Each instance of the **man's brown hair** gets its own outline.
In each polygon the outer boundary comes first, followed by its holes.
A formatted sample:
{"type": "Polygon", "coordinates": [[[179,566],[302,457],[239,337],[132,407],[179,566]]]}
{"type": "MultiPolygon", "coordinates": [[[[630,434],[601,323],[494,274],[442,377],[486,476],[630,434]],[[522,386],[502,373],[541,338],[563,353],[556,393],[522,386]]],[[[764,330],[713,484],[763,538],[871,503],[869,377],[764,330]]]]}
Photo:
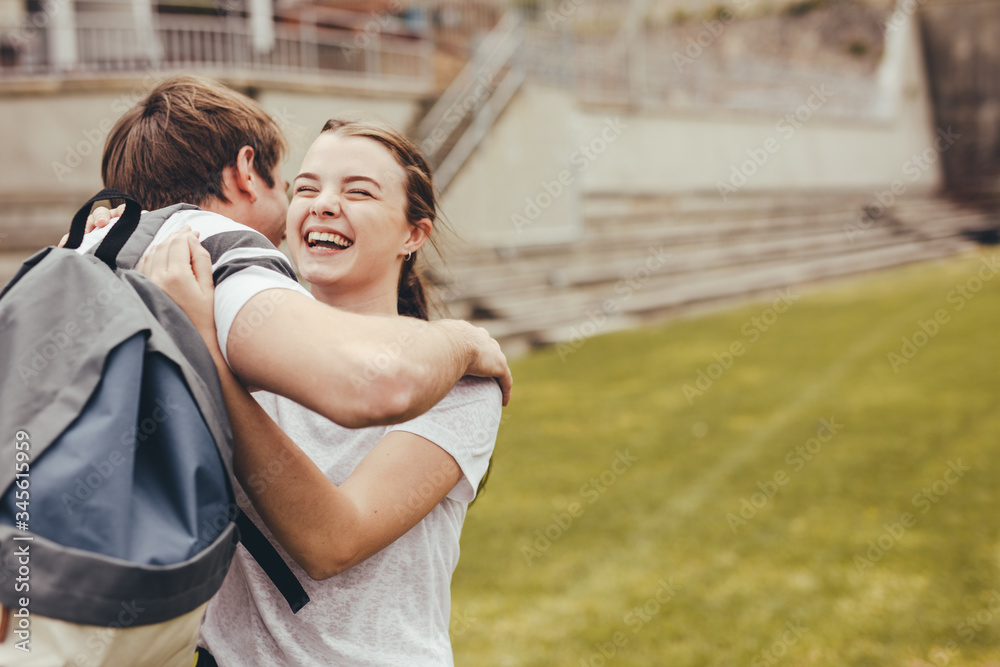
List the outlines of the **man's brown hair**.
{"type": "Polygon", "coordinates": [[[287,150],[287,143],[277,123],[251,99],[206,79],[189,76],[173,76],[157,85],[146,98],[127,111],[117,122],[108,136],[102,160],[102,178],[106,187],[114,187],[133,195],[148,211],[183,202],[199,205],[213,197],[226,202],[222,189],[222,175],[224,168],[235,164],[241,147],[250,146],[254,151],[254,169],[269,187],[274,187],[272,172],[287,150]]]}

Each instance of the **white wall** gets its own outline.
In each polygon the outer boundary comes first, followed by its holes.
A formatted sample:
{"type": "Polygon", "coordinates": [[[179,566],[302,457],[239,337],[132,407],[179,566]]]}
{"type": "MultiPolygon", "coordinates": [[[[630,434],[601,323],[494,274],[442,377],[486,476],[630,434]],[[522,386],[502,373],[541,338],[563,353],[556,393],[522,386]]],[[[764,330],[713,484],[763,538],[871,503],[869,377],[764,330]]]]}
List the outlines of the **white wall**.
{"type": "MultiPolygon", "coordinates": [[[[934,150],[936,133],[919,43],[912,26],[905,44],[903,66],[896,79],[901,92],[895,114],[884,120],[853,120],[824,117],[805,106],[795,110],[799,117],[731,112],[681,112],[655,108],[636,112],[579,107],[569,91],[530,84],[523,87],[445,194],[442,206],[462,236],[476,244],[497,247],[570,238],[580,230],[580,193],[651,193],[714,192],[729,200],[743,192],[777,190],[874,190],[888,188],[895,180],[907,191],[935,189],[941,185],[941,169],[934,150]],[[517,215],[525,216],[526,196],[537,204],[541,215],[519,232],[517,215]],[[549,201],[546,187],[568,171],[573,184],[549,201]],[[928,161],[912,160],[927,150],[928,161]]],[[[814,107],[822,104],[821,96],[838,91],[817,89],[819,94],[810,99],[814,107]]]]}
{"type": "MultiPolygon", "coordinates": [[[[584,184],[589,191],[658,191],[719,190],[719,182],[732,186],[749,173],[740,189],[757,190],[785,188],[808,189],[865,189],[901,179],[918,187],[935,187],[941,183],[940,163],[919,171],[916,181],[903,171],[909,158],[933,145],[933,117],[922,57],[917,39],[909,35],[902,73],[902,94],[894,117],[881,122],[827,118],[802,105],[787,119],[784,114],[764,115],[725,113],[646,113],[627,117],[628,128],[585,175],[584,184]],[[755,154],[762,165],[754,164],[748,150],[755,154]],[[734,168],[744,172],[734,177],[734,168]]],[[[580,142],[595,137],[607,114],[582,111],[580,142]]],[[[818,108],[827,92],[836,95],[837,90],[817,88],[810,101],[818,108]]]]}
{"type": "Polygon", "coordinates": [[[470,243],[495,246],[556,242],[573,238],[578,228],[579,172],[571,165],[571,151],[579,131],[576,123],[568,122],[576,113],[574,99],[563,91],[528,84],[511,102],[489,134],[455,177],[442,198],[441,210],[459,236],[470,243]]]}

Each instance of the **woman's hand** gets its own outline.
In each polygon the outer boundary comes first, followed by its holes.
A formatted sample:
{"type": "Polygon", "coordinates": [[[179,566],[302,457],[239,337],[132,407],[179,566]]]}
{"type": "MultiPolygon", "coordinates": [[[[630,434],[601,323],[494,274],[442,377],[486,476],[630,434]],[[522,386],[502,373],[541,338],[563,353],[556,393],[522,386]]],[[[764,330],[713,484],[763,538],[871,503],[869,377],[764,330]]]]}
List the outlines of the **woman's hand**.
{"type": "MultiPolygon", "coordinates": [[[[104,207],[98,207],[91,212],[86,221],[85,234],[90,232],[97,228],[102,228],[108,225],[112,219],[120,217],[124,214],[126,204],[122,204],[113,210],[108,209],[104,207]]],[[[63,247],[68,239],[69,235],[65,234],[57,246],[63,247]]]]}
{"type": "Polygon", "coordinates": [[[120,204],[117,208],[110,210],[104,207],[98,207],[91,212],[86,221],[85,233],[89,233],[96,228],[102,228],[108,225],[112,219],[120,218],[124,213],[126,208],[126,204],[120,204]]]}
{"type": "Polygon", "coordinates": [[[217,343],[214,319],[214,286],[210,254],[200,244],[197,236],[188,226],[169,236],[164,242],[149,250],[140,261],[136,268],[148,277],[182,308],[211,349],[217,343]]]}

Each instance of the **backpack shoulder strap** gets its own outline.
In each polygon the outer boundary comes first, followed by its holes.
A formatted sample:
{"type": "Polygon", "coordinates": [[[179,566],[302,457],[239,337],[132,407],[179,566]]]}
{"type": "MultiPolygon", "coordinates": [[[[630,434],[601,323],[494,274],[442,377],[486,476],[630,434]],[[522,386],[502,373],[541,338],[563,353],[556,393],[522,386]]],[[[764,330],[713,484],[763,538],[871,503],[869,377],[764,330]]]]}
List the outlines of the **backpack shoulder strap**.
{"type": "Polygon", "coordinates": [[[163,225],[173,214],[183,210],[200,210],[199,207],[189,204],[176,204],[171,206],[145,213],[141,217],[140,223],[117,255],[117,267],[124,269],[131,269],[135,267],[141,257],[163,225]]]}
{"type": "Polygon", "coordinates": [[[235,522],[239,530],[240,540],[250,554],[262,569],[285,599],[294,614],[296,613],[311,600],[306,592],[291,570],[271,543],[261,531],[241,509],[237,509],[235,522]]]}

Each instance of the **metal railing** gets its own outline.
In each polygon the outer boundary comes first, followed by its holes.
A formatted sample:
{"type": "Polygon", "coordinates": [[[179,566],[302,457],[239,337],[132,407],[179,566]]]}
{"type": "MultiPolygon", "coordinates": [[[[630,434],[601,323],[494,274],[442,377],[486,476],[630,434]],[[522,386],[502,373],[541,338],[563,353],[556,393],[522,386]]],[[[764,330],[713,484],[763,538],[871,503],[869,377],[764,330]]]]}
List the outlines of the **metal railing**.
{"type": "Polygon", "coordinates": [[[423,153],[435,170],[435,181],[439,190],[443,191],[482,140],[525,80],[525,72],[519,60],[524,41],[520,17],[514,10],[506,14],[482,42],[468,63],[423,118],[416,129],[416,135],[423,153]]]}
{"type": "Polygon", "coordinates": [[[873,75],[859,76],[797,70],[787,64],[745,59],[725,62],[707,57],[688,67],[678,67],[674,54],[683,52],[683,44],[639,34],[631,44],[622,45],[611,41],[589,42],[565,34],[560,36],[540,28],[528,30],[524,58],[526,67],[533,78],[572,89],[582,103],[590,105],[614,105],[635,108],[714,109],[784,114],[795,110],[803,104],[810,104],[810,113],[830,117],[873,119],[884,117],[886,111],[882,102],[886,82],[873,75]],[[817,90],[829,91],[821,105],[815,103],[817,90]]]}
{"type": "Polygon", "coordinates": [[[813,115],[878,121],[892,117],[897,107],[907,46],[909,15],[899,6],[891,21],[895,29],[887,34],[881,63],[876,73],[864,74],[811,70],[793,63],[762,61],[745,55],[739,59],[723,56],[721,49],[699,46],[692,55],[690,34],[659,21],[645,28],[639,19],[653,8],[646,0],[595,0],[579,6],[571,3],[558,21],[546,20],[544,14],[525,27],[526,37],[523,61],[531,78],[570,88],[584,104],[691,110],[715,109],[783,114],[796,111],[805,103],[813,115]],[[816,90],[830,91],[821,105],[816,103],[816,90]]]}
{"type": "Polygon", "coordinates": [[[34,33],[31,39],[19,42],[16,52],[6,54],[0,76],[24,76],[57,75],[62,77],[135,72],[146,69],[196,71],[218,73],[242,72],[299,75],[335,75],[356,79],[358,84],[373,83],[429,90],[433,83],[433,44],[428,40],[366,33],[363,40],[353,31],[328,28],[308,23],[276,23],[274,45],[266,51],[256,49],[249,19],[242,17],[161,15],[156,17],[150,34],[143,36],[130,21],[117,15],[110,18],[81,13],[77,18],[75,30],[77,60],[70,65],[59,65],[50,58],[50,41],[56,35],[43,28],[34,33]]]}

